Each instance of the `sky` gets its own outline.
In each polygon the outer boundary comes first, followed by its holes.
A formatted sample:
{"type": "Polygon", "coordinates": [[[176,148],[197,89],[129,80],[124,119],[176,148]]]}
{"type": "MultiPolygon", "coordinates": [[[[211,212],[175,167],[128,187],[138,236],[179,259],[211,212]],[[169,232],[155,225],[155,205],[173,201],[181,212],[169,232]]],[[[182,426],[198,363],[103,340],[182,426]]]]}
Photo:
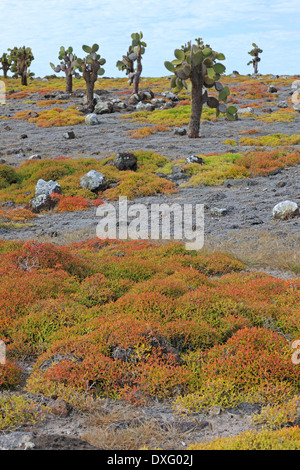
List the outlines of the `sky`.
{"type": "Polygon", "coordinates": [[[106,60],[105,77],[121,77],[126,75],[116,68],[116,62],[126,53],[131,42],[131,33],[142,31],[147,47],[143,59],[143,77],[157,77],[170,75],[163,65],[166,60],[170,61],[174,59],[174,50],[191,40],[200,37],[215,50],[225,54],[226,75],[236,70],[241,74],[253,73],[253,68],[246,65],[251,58],[248,54],[254,41],[263,51],[258,71],[263,74],[293,75],[300,74],[300,0],[193,0],[187,1],[163,0],[87,0],[83,2],[78,0],[0,0],[0,55],[9,48],[24,46],[31,47],[35,58],[30,70],[40,77],[53,73],[48,62],[59,63],[58,54],[60,47],[72,46],[77,57],[84,57],[82,45],[100,44],[99,52],[106,60]]]}

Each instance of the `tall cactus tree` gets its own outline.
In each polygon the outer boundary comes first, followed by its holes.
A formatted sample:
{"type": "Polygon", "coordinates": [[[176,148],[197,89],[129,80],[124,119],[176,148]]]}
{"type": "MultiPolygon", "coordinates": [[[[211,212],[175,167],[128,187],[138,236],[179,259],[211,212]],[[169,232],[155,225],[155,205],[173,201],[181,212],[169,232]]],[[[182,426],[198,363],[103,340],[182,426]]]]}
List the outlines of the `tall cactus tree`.
{"type": "Polygon", "coordinates": [[[129,81],[130,85],[133,84],[133,93],[138,93],[139,89],[139,83],[142,71],[142,56],[145,52],[147,45],[143,40],[143,33],[141,32],[139,33],[134,33],[131,35],[132,43],[129,47],[129,51],[125,57],[124,55],[121,61],[117,61],[116,66],[121,70],[126,70],[126,73],[129,77],[129,81]],[[136,62],[136,68],[134,71],[134,62],[136,62]]]}
{"type": "Polygon", "coordinates": [[[64,72],[66,76],[66,93],[72,93],[73,87],[73,76],[76,72],[76,64],[77,56],[73,53],[73,49],[70,45],[68,49],[66,49],[62,46],[61,46],[58,58],[61,61],[59,65],[56,66],[52,63],[49,64],[56,73],[64,72]]]}
{"type": "Polygon", "coordinates": [[[174,73],[170,83],[175,92],[179,92],[185,87],[191,94],[192,101],[191,110],[191,115],[188,130],[188,137],[193,138],[199,137],[200,125],[200,121],[204,104],[211,108],[215,108],[217,117],[221,113],[226,113],[227,119],[234,120],[237,109],[233,106],[228,107],[224,104],[230,94],[230,90],[226,85],[225,87],[218,81],[225,70],[225,66],[218,61],[225,60],[224,54],[216,52],[208,45],[204,45],[202,39],[198,38],[195,45],[190,42],[174,51],[175,58],[172,62],[166,61],[165,66],[168,70],[174,73]],[[218,94],[218,98],[208,96],[207,89],[214,87],[218,94]]]}
{"type": "Polygon", "coordinates": [[[1,65],[0,70],[2,69],[3,70],[3,74],[4,78],[7,78],[7,73],[10,69],[11,65],[11,62],[9,56],[8,57],[7,53],[3,53],[2,57],[0,57],[0,61],[1,65]]]}
{"type": "Polygon", "coordinates": [[[126,75],[130,76],[129,83],[130,84],[132,84],[133,79],[132,79],[134,72],[134,62],[130,57],[133,53],[132,46],[129,46],[129,49],[126,55],[123,55],[122,60],[118,60],[116,64],[116,66],[119,70],[127,72],[126,73],[126,75]]]}
{"type": "Polygon", "coordinates": [[[260,56],[258,55],[264,51],[258,47],[254,42],[253,45],[252,43],[253,49],[247,53],[253,57],[253,59],[248,62],[247,65],[253,65],[254,70],[254,74],[257,74],[258,72],[258,64],[261,60],[260,56]]]}
{"type": "Polygon", "coordinates": [[[10,52],[10,59],[13,64],[11,67],[11,71],[15,73],[17,76],[21,76],[21,83],[24,87],[28,85],[28,78],[34,77],[34,74],[30,72],[29,68],[31,64],[34,59],[31,48],[23,46],[19,48],[15,47],[14,49],[7,49],[12,52],[10,52]]]}
{"type": "Polygon", "coordinates": [[[92,112],[94,109],[94,87],[98,77],[104,75],[105,71],[102,67],[106,62],[105,58],[101,58],[100,54],[97,54],[99,48],[99,44],[95,44],[91,47],[86,45],[82,46],[83,51],[87,53],[87,55],[84,59],[78,58],[75,63],[76,67],[82,72],[84,79],[86,83],[87,93],[87,106],[92,112]]]}

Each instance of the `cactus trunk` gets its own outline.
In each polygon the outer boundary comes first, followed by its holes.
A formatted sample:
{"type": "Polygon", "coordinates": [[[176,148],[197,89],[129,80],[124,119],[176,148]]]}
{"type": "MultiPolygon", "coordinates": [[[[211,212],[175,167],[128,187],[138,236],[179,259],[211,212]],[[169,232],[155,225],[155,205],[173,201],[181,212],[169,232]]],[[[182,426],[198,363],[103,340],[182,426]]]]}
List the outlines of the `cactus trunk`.
{"type": "Polygon", "coordinates": [[[88,82],[87,80],[86,84],[87,92],[87,106],[88,108],[91,112],[94,111],[94,82],[90,81],[88,82]]]}
{"type": "Polygon", "coordinates": [[[21,82],[22,86],[28,86],[27,75],[26,71],[25,73],[21,73],[21,82]]]}
{"type": "Polygon", "coordinates": [[[136,94],[138,93],[139,89],[139,84],[140,78],[142,71],[142,67],[141,58],[142,57],[138,56],[137,61],[137,65],[136,72],[133,79],[133,93],[136,94]]]}
{"type": "Polygon", "coordinates": [[[72,74],[66,74],[66,93],[72,93],[73,85],[72,74]]]}
{"type": "Polygon", "coordinates": [[[197,73],[193,73],[191,78],[192,86],[192,94],[191,92],[192,97],[191,114],[187,135],[191,138],[198,138],[200,129],[200,121],[202,113],[203,103],[202,89],[203,87],[203,80],[201,76],[197,73]]]}
{"type": "Polygon", "coordinates": [[[254,73],[257,74],[258,72],[258,63],[255,59],[254,64],[254,73]]]}

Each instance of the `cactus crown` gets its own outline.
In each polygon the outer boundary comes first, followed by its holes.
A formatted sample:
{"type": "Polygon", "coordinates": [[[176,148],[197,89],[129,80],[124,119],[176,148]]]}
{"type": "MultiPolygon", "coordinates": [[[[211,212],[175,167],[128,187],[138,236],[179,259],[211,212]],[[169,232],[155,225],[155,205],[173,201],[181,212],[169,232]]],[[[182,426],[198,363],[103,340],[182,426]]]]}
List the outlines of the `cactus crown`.
{"type": "Polygon", "coordinates": [[[34,76],[34,73],[31,73],[28,69],[34,59],[34,57],[31,48],[23,46],[19,48],[15,47],[12,49],[7,49],[10,51],[10,55],[9,59],[12,64],[11,69],[12,72],[22,76],[26,75],[31,78],[34,76]]]}
{"type": "Polygon", "coordinates": [[[0,61],[3,65],[6,64],[4,65],[9,65],[11,64],[11,60],[7,53],[2,53],[4,54],[0,57],[0,61]]]}
{"type": "Polygon", "coordinates": [[[96,70],[99,76],[103,75],[106,71],[101,67],[106,63],[106,59],[101,58],[100,54],[97,53],[99,49],[99,45],[95,43],[92,47],[85,45],[82,46],[83,51],[87,53],[87,56],[83,59],[77,58],[76,62],[76,67],[82,72],[84,67],[86,72],[92,73],[92,71],[96,70]]]}
{"type": "Polygon", "coordinates": [[[258,54],[263,52],[263,50],[258,47],[255,43],[252,44],[253,48],[253,49],[247,53],[249,54],[256,57],[258,56],[258,54]]]}
{"type": "Polygon", "coordinates": [[[216,113],[226,113],[229,120],[233,120],[237,109],[233,106],[226,107],[225,103],[230,93],[229,86],[224,86],[218,81],[226,69],[224,65],[218,61],[226,60],[224,54],[216,52],[208,45],[205,46],[201,38],[195,38],[195,45],[190,41],[179,49],[174,50],[175,59],[171,62],[167,61],[164,63],[166,68],[175,75],[171,78],[170,84],[175,92],[179,92],[184,88],[191,92],[193,85],[193,79],[195,76],[199,78],[203,87],[208,88],[214,87],[219,94],[218,98],[208,97],[207,90],[203,94],[203,103],[206,102],[209,107],[216,109],[216,113]],[[224,103],[220,103],[222,100],[224,103]]]}
{"type": "Polygon", "coordinates": [[[123,55],[122,60],[117,61],[116,65],[119,70],[126,71],[127,76],[128,75],[134,72],[134,61],[141,60],[142,56],[145,52],[147,45],[144,41],[142,41],[143,37],[143,33],[141,32],[139,33],[135,33],[131,34],[132,42],[126,55],[127,56],[123,55]]]}
{"type": "Polygon", "coordinates": [[[132,53],[132,47],[130,46],[128,51],[126,55],[127,56],[123,55],[122,60],[118,60],[116,64],[117,68],[122,71],[126,71],[126,74],[133,73],[134,69],[134,61],[129,58],[131,57],[129,57],[132,53]]]}
{"type": "Polygon", "coordinates": [[[258,47],[254,42],[253,45],[252,43],[253,49],[247,53],[252,56],[253,56],[253,59],[248,62],[247,65],[254,64],[256,62],[260,62],[261,60],[261,58],[259,58],[259,54],[263,52],[263,50],[258,47]]]}
{"type": "Polygon", "coordinates": [[[76,74],[75,73],[77,56],[73,53],[73,49],[70,45],[67,50],[62,46],[61,46],[58,57],[60,61],[61,61],[59,65],[55,66],[52,62],[50,65],[55,72],[58,73],[62,71],[66,73],[76,74]]]}
{"type": "Polygon", "coordinates": [[[11,71],[17,71],[18,66],[23,66],[27,68],[29,67],[31,63],[34,59],[31,48],[23,46],[24,47],[17,48],[19,47],[15,47],[12,49],[7,49],[12,52],[10,54],[10,60],[15,63],[13,67],[16,69],[11,71]]]}

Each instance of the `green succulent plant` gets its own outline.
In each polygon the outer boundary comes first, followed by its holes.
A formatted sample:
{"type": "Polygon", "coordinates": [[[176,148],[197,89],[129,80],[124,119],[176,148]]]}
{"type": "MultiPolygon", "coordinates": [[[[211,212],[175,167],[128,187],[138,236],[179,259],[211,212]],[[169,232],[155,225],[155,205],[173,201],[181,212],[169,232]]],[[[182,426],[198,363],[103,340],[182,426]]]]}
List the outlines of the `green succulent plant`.
{"type": "Polygon", "coordinates": [[[28,85],[28,78],[33,78],[34,74],[30,72],[29,68],[34,58],[31,48],[23,46],[19,48],[15,47],[12,49],[8,49],[10,52],[11,70],[17,76],[21,76],[21,83],[24,87],[28,85]]]}
{"type": "Polygon", "coordinates": [[[76,60],[75,65],[79,70],[81,72],[86,83],[87,91],[87,106],[92,112],[94,108],[94,89],[95,83],[100,75],[101,76],[106,72],[102,66],[106,63],[106,59],[102,58],[99,53],[98,55],[99,45],[95,43],[92,47],[85,45],[82,46],[83,51],[87,53],[87,55],[84,59],[78,58],[76,60]]]}
{"type": "Polygon", "coordinates": [[[126,73],[129,77],[129,85],[133,84],[133,93],[138,93],[140,77],[142,72],[142,56],[145,52],[147,45],[143,40],[143,33],[141,32],[139,33],[135,33],[131,34],[132,42],[125,57],[123,54],[122,60],[117,61],[116,66],[120,69],[118,70],[126,71],[126,73]],[[136,61],[136,68],[134,71],[134,64],[136,61]]]}
{"type": "Polygon", "coordinates": [[[185,88],[191,93],[192,102],[191,111],[191,116],[188,131],[188,136],[192,138],[199,138],[200,122],[203,106],[206,105],[211,108],[215,108],[217,117],[221,113],[226,113],[227,120],[235,120],[235,116],[237,109],[233,106],[227,107],[225,104],[230,93],[229,86],[223,86],[219,80],[221,76],[226,70],[225,66],[220,61],[226,60],[224,54],[216,52],[208,45],[205,46],[201,38],[197,38],[194,45],[191,41],[174,51],[175,58],[172,62],[167,61],[164,63],[166,68],[174,74],[171,78],[170,85],[176,93],[185,88]],[[208,89],[214,87],[218,94],[218,98],[208,96],[208,89]]]}
{"type": "MultiPolygon", "coordinates": [[[[123,55],[122,60],[118,60],[116,64],[117,68],[122,71],[125,71],[127,76],[134,73],[134,62],[130,57],[133,52],[132,50],[132,46],[129,46],[129,49],[126,55],[123,55]]],[[[132,83],[132,78],[130,78],[130,83],[132,83]]]]}
{"type": "Polygon", "coordinates": [[[10,69],[11,65],[11,61],[10,58],[7,53],[2,53],[4,54],[0,57],[0,61],[1,65],[0,70],[3,70],[3,74],[4,78],[7,78],[7,73],[10,69]]]}
{"type": "Polygon", "coordinates": [[[258,55],[264,51],[258,47],[254,42],[253,45],[252,43],[253,49],[247,53],[252,56],[253,56],[253,59],[248,62],[247,65],[253,65],[255,75],[256,74],[258,73],[258,64],[261,60],[260,56],[258,55]]]}
{"type": "Polygon", "coordinates": [[[68,49],[66,49],[62,46],[61,46],[58,58],[61,61],[59,65],[56,66],[52,63],[49,64],[56,73],[64,72],[66,76],[66,92],[71,93],[73,89],[73,76],[79,74],[76,74],[76,64],[77,56],[73,53],[73,49],[70,45],[68,49]]]}

